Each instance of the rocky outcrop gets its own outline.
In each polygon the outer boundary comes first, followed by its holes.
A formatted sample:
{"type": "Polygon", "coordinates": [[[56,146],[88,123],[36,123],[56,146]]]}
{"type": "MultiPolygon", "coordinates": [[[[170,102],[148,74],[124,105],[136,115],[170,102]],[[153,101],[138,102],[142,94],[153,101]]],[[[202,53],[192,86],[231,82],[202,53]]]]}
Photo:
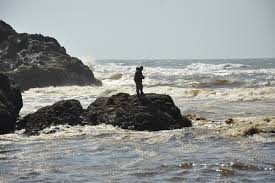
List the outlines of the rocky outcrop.
{"type": "Polygon", "coordinates": [[[153,94],[147,94],[143,96],[130,95],[125,93],[120,93],[111,97],[99,98],[88,107],[86,111],[86,123],[99,124],[101,123],[110,124],[114,126],[118,126],[124,129],[139,130],[146,130],[150,131],[165,130],[175,129],[192,126],[191,121],[181,115],[179,108],[175,105],[171,97],[167,95],[153,94]]]}
{"type": "Polygon", "coordinates": [[[191,121],[181,115],[180,110],[175,105],[170,96],[157,94],[146,94],[145,96],[139,97],[135,95],[131,95],[124,93],[120,93],[109,97],[103,97],[99,98],[89,106],[86,110],[82,109],[79,101],[73,100],[67,100],[58,102],[51,106],[48,106],[40,109],[36,112],[32,114],[28,114],[17,123],[17,130],[25,129],[25,134],[30,135],[37,135],[42,130],[48,127],[62,124],[77,125],[97,125],[103,123],[120,127],[124,129],[137,130],[145,130],[149,131],[166,130],[174,129],[192,126],[191,121]]]}
{"type": "Polygon", "coordinates": [[[4,134],[9,133],[14,131],[15,127],[15,123],[17,118],[19,114],[19,112],[23,105],[21,93],[18,87],[17,87],[10,81],[8,77],[2,74],[0,74],[0,134],[4,134]]]}
{"type": "Polygon", "coordinates": [[[11,26],[0,20],[0,72],[4,73],[15,80],[22,90],[26,90],[35,87],[71,85],[101,85],[101,82],[94,77],[93,72],[78,59],[67,54],[65,48],[60,46],[60,45],[56,39],[38,34],[17,33],[11,26]]]}
{"type": "Polygon", "coordinates": [[[83,112],[82,106],[81,105],[79,101],[75,100],[64,100],[56,103],[50,106],[44,107],[38,110],[34,113],[26,115],[25,117],[17,122],[16,127],[17,130],[25,129],[25,134],[30,135],[38,135],[40,131],[48,127],[52,126],[68,124],[73,126],[74,125],[82,124],[83,120],[81,116],[83,112]]]}

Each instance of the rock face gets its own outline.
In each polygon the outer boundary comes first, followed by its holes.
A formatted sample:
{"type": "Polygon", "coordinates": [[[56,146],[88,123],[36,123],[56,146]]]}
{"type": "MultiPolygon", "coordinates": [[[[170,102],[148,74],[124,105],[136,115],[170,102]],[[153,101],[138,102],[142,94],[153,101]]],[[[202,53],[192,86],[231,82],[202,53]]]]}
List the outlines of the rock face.
{"type": "Polygon", "coordinates": [[[93,72],[78,59],[67,54],[65,48],[60,46],[57,40],[51,37],[46,37],[39,34],[16,33],[11,26],[0,20],[0,72],[4,73],[15,80],[22,90],[26,90],[33,87],[57,86],[68,85],[101,85],[101,82],[94,77],[93,72]]]}
{"type": "Polygon", "coordinates": [[[175,129],[193,126],[190,120],[182,116],[179,109],[174,103],[171,97],[167,95],[153,94],[147,94],[144,96],[137,97],[136,95],[131,95],[124,93],[120,93],[111,97],[99,98],[88,107],[86,111],[86,123],[99,124],[101,123],[110,124],[114,126],[118,126],[124,129],[139,130],[146,130],[150,131],[165,130],[175,129]]]}
{"type": "Polygon", "coordinates": [[[56,103],[51,106],[44,107],[38,110],[34,113],[26,115],[23,119],[19,120],[17,124],[16,125],[16,129],[18,130],[25,129],[25,134],[30,135],[38,135],[39,131],[51,126],[66,124],[72,125],[76,125],[80,124],[84,121],[81,117],[81,115],[83,111],[82,107],[79,101],[75,100],[64,100],[56,103]]]}
{"type": "Polygon", "coordinates": [[[10,81],[8,77],[2,74],[0,74],[0,134],[3,134],[13,132],[15,128],[15,123],[17,118],[19,114],[19,112],[23,105],[21,93],[18,87],[17,87],[11,82],[10,81]]]}
{"type": "Polygon", "coordinates": [[[25,129],[25,134],[30,135],[37,135],[42,130],[48,127],[61,124],[78,125],[97,125],[103,123],[118,126],[124,129],[137,130],[145,130],[149,131],[166,130],[188,127],[192,126],[191,121],[181,115],[180,111],[174,104],[170,96],[157,94],[146,94],[145,96],[139,97],[135,95],[131,95],[124,93],[120,93],[109,97],[105,97],[99,98],[89,106],[86,110],[82,109],[79,101],[73,100],[67,100],[58,102],[51,106],[48,106],[40,109],[35,113],[27,115],[17,123],[17,129],[25,129]]]}

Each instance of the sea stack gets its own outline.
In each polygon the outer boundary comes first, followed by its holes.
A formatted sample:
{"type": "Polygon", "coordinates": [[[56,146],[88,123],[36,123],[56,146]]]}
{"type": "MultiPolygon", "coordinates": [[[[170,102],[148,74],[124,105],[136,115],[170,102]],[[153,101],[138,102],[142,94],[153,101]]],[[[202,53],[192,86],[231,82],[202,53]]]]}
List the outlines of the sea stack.
{"type": "Polygon", "coordinates": [[[66,53],[66,49],[60,45],[56,39],[38,34],[17,33],[12,27],[0,19],[0,72],[5,74],[9,77],[16,81],[16,82],[22,90],[26,90],[30,88],[39,87],[55,86],[74,85],[101,85],[101,82],[95,78],[93,72],[77,58],[71,56],[66,53]]]}

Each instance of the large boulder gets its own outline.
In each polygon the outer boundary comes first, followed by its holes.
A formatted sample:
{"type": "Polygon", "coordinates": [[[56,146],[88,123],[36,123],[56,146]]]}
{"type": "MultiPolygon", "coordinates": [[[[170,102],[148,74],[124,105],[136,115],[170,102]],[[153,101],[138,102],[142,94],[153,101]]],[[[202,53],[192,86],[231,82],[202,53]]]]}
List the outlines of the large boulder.
{"type": "Polygon", "coordinates": [[[175,129],[193,126],[190,120],[182,116],[178,107],[174,103],[171,97],[167,95],[155,94],[147,94],[143,96],[130,95],[125,93],[120,93],[109,97],[99,98],[88,107],[86,111],[86,116],[85,123],[92,124],[99,124],[101,123],[110,124],[114,126],[118,126],[124,129],[139,130],[146,130],[150,131],[165,130],[175,129]]]}
{"type": "Polygon", "coordinates": [[[82,124],[83,120],[84,119],[80,116],[83,112],[82,106],[81,105],[79,101],[75,100],[62,100],[50,106],[48,106],[41,108],[34,113],[30,114],[27,115],[18,121],[16,125],[16,129],[18,130],[25,129],[25,134],[30,135],[38,135],[40,131],[48,127],[52,126],[68,124],[69,125],[75,125],[82,124]]]}
{"type": "Polygon", "coordinates": [[[157,94],[147,94],[143,96],[130,95],[125,93],[121,93],[108,97],[103,97],[99,98],[89,106],[86,110],[82,109],[80,102],[76,100],[64,100],[49,106],[44,107],[31,114],[27,115],[18,121],[16,127],[17,130],[25,129],[25,134],[30,135],[37,135],[44,129],[52,126],[69,124],[67,125],[97,125],[103,123],[118,126],[124,129],[137,130],[144,130],[151,131],[175,129],[192,126],[191,121],[185,117],[182,116],[179,109],[175,105],[170,96],[157,94]]]}
{"type": "Polygon", "coordinates": [[[101,82],[94,77],[93,72],[78,59],[67,54],[65,48],[61,46],[56,39],[38,34],[17,33],[11,26],[0,20],[0,72],[3,72],[11,78],[15,80],[22,90],[26,90],[35,87],[71,85],[101,85],[101,82]]]}
{"type": "Polygon", "coordinates": [[[14,131],[15,127],[15,122],[19,115],[19,112],[23,105],[22,98],[20,90],[15,84],[10,81],[8,77],[0,73],[0,134],[4,134],[9,133],[14,131]]]}

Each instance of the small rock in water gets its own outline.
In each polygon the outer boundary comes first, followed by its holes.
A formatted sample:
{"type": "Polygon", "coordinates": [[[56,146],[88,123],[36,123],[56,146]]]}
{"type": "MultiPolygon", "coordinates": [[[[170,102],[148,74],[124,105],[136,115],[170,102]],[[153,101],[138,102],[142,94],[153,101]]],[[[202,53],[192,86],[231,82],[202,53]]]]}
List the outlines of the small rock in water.
{"type": "Polygon", "coordinates": [[[195,120],[206,120],[206,118],[202,117],[196,117],[195,120]]]}
{"type": "Polygon", "coordinates": [[[231,169],[225,168],[221,168],[217,170],[220,174],[222,176],[232,176],[237,175],[236,171],[235,171],[231,169]]]}
{"type": "Polygon", "coordinates": [[[252,165],[248,165],[241,162],[233,162],[235,163],[231,163],[231,167],[234,169],[243,170],[251,170],[255,171],[261,169],[259,167],[252,165]]]}
{"type": "Polygon", "coordinates": [[[264,121],[266,122],[270,122],[272,120],[268,118],[265,118],[264,121]]]}
{"type": "Polygon", "coordinates": [[[182,163],[178,165],[180,168],[187,169],[193,168],[193,163],[189,162],[184,162],[186,163],[182,163]]]}
{"type": "MultiPolygon", "coordinates": [[[[31,114],[29,114],[25,116],[17,122],[16,127],[17,130],[25,129],[25,134],[30,135],[38,135],[40,131],[52,126],[61,125],[81,125],[83,120],[84,119],[80,118],[81,115],[83,111],[82,107],[79,101],[75,100],[62,100],[50,106],[47,106],[39,109],[35,112],[31,114]]],[[[53,129],[52,132],[56,131],[58,129],[53,129]]]]}
{"type": "Polygon", "coordinates": [[[259,129],[255,127],[250,127],[252,128],[248,128],[248,129],[244,131],[244,136],[254,136],[252,135],[256,134],[260,133],[260,130],[259,129]]]}
{"type": "Polygon", "coordinates": [[[231,118],[228,119],[224,122],[227,124],[233,124],[234,122],[235,121],[231,118]]]}

